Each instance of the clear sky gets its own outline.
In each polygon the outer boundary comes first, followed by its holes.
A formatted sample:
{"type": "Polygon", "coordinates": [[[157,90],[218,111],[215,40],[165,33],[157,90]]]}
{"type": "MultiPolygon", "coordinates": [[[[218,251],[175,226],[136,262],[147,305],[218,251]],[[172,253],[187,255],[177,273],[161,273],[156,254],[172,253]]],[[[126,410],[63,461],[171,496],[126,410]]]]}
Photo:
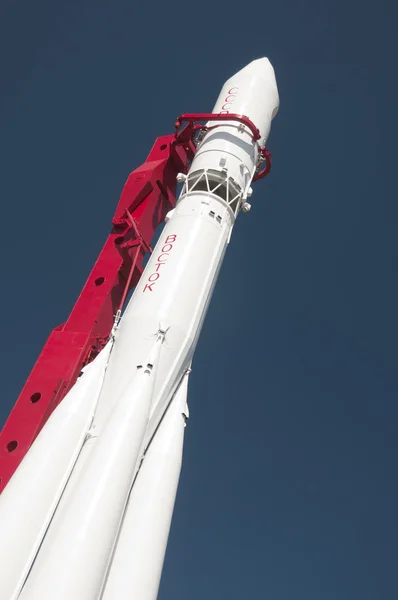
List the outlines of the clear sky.
{"type": "Polygon", "coordinates": [[[396,178],[397,88],[396,3],[391,1],[315,0],[231,3],[134,2],[125,0],[3,0],[0,9],[0,116],[1,276],[2,384],[0,422],[6,418],[51,328],[65,320],[103,243],[126,176],[144,160],[156,136],[173,131],[174,119],[182,112],[210,112],[225,79],[256,57],[269,56],[275,68],[282,102],[269,142],[274,160],[272,176],[256,184],[250,213],[239,217],[201,337],[191,378],[190,411],[183,469],[159,600],[249,600],[390,600],[397,597],[397,349],[397,210],[396,178]]]}

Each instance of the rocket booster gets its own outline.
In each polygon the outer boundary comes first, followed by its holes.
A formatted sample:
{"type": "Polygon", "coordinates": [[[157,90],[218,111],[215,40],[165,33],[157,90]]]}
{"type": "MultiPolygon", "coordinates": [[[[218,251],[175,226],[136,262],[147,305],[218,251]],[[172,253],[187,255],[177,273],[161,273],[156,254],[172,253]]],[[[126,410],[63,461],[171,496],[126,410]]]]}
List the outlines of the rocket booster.
{"type": "Polygon", "coordinates": [[[256,141],[247,125],[231,120],[214,121],[198,142],[197,151],[187,175],[178,176],[184,186],[175,207],[167,216],[164,229],[120,322],[115,326],[108,345],[85,371],[43,428],[0,499],[0,521],[4,526],[0,542],[0,556],[13,565],[0,580],[0,596],[6,600],[66,600],[73,597],[89,600],[135,597],[139,600],[156,600],[180,471],[185,422],[188,415],[186,401],[188,374],[199,334],[236,217],[241,209],[247,212],[252,180],[262,159],[261,152],[279,105],[278,93],[273,69],[267,58],[252,62],[225,83],[213,110],[215,114],[239,114],[248,117],[260,131],[260,139],[256,141]],[[10,554],[10,539],[15,541],[10,554]]]}
{"type": "Polygon", "coordinates": [[[134,597],[143,600],[156,600],[172,516],[182,462],[183,442],[185,425],[188,417],[187,398],[188,371],[184,377],[147,451],[142,466],[132,489],[126,509],[123,522],[102,600],[129,600],[134,597]]]}
{"type": "Polygon", "coordinates": [[[83,373],[64,400],[53,413],[0,497],[0,563],[7,566],[7,570],[0,579],[0,598],[7,600],[17,598],[31,567],[71,475],[76,468],[77,459],[81,460],[82,449],[87,443],[87,434],[92,423],[112,344],[111,340],[94,361],[83,369],[83,373]]]}

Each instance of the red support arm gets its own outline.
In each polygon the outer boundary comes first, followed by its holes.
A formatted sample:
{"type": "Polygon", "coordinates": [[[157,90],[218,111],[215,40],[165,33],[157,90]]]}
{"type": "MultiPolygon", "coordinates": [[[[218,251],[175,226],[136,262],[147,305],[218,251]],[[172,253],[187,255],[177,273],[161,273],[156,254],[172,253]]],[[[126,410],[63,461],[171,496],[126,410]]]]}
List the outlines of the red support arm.
{"type": "Polygon", "coordinates": [[[196,149],[190,133],[183,129],[178,136],[172,135],[164,136],[157,139],[145,163],[129,175],[123,190],[112,223],[111,231],[67,321],[53,330],[40,354],[0,435],[0,492],[4,488],[48,418],[75,382],[83,366],[91,361],[104,346],[109,337],[117,311],[122,308],[129,289],[135,287],[143,270],[142,261],[157,226],[164,221],[166,213],[175,205],[176,181],[177,172],[187,172],[187,165],[193,158],[196,149]]]}
{"type": "MultiPolygon", "coordinates": [[[[261,139],[261,134],[259,130],[251,120],[246,116],[233,113],[220,114],[214,113],[185,113],[178,117],[175,124],[176,136],[178,139],[181,135],[188,136],[193,135],[198,131],[208,131],[219,126],[218,124],[212,126],[196,123],[199,121],[205,121],[209,122],[214,121],[235,121],[247,127],[250,131],[252,135],[252,139],[256,142],[261,139]],[[179,133],[182,122],[188,122],[188,125],[179,133]]],[[[262,168],[259,167],[253,179],[253,182],[263,178],[270,173],[272,165],[272,156],[268,149],[264,147],[260,147],[260,155],[263,163],[265,163],[262,168]]]]}
{"type": "Polygon", "coordinates": [[[182,122],[188,122],[193,124],[195,130],[200,129],[204,129],[208,130],[214,127],[201,125],[200,124],[196,125],[196,121],[233,121],[238,122],[247,127],[252,132],[253,140],[258,141],[261,137],[260,132],[253,122],[246,116],[233,113],[220,114],[216,113],[186,113],[180,116],[179,116],[175,124],[176,134],[177,135],[182,122]]]}

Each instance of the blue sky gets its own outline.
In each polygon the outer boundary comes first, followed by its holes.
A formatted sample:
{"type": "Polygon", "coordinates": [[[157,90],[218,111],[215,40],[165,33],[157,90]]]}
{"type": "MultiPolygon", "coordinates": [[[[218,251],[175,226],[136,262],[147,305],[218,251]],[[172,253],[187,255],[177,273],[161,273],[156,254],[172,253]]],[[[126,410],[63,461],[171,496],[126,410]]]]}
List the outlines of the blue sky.
{"type": "Polygon", "coordinates": [[[2,387],[0,422],[5,420],[51,328],[65,320],[103,243],[126,176],[144,160],[156,136],[171,132],[179,113],[211,111],[223,82],[252,59],[268,55],[276,70],[282,104],[268,143],[275,161],[271,177],[255,185],[251,213],[239,217],[199,344],[190,386],[191,417],[187,431],[184,464],[159,600],[215,598],[281,600],[389,600],[397,595],[397,382],[397,266],[396,136],[397,126],[396,38],[397,7],[390,1],[314,0],[219,4],[205,0],[201,3],[102,1],[3,0],[0,10],[0,154],[2,314],[2,387]]]}

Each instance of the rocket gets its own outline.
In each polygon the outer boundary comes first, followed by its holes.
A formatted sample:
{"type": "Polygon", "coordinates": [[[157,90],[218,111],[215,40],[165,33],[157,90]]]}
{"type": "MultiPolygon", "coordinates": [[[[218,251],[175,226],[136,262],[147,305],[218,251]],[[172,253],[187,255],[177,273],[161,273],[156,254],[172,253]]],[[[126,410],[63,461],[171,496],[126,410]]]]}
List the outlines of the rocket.
{"type": "Polygon", "coordinates": [[[156,600],[181,468],[185,427],[188,418],[187,391],[194,351],[237,215],[250,209],[251,184],[263,159],[262,151],[279,105],[278,92],[273,68],[266,57],[250,63],[224,84],[213,110],[215,117],[198,140],[196,153],[187,175],[178,175],[183,187],[175,208],[168,213],[165,226],[123,316],[117,319],[108,343],[91,364],[85,367],[76,383],[48,420],[0,497],[0,563],[5,566],[0,581],[0,598],[7,600],[115,600],[156,600]],[[229,114],[245,116],[246,120],[228,119],[229,114]],[[258,136],[247,123],[248,119],[257,127],[258,136]]]}

